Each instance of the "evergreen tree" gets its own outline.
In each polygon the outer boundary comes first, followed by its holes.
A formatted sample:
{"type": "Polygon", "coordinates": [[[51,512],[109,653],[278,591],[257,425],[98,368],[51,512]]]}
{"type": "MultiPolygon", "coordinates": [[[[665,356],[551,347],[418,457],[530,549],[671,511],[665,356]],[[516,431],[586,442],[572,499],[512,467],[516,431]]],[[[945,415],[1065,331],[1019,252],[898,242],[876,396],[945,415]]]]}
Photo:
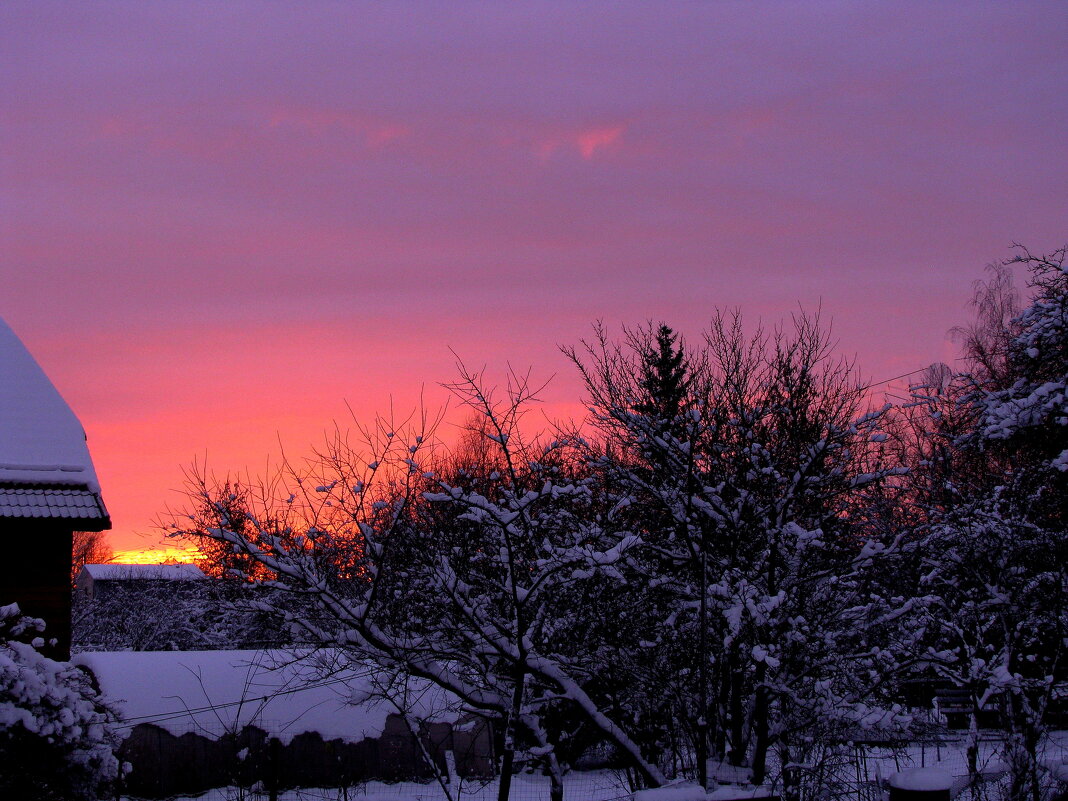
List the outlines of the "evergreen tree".
{"type": "Polygon", "coordinates": [[[686,353],[677,333],[663,322],[657,328],[653,341],[644,343],[641,352],[641,366],[642,374],[640,384],[645,394],[636,405],[636,412],[659,420],[673,427],[676,419],[682,410],[692,379],[686,353]]]}

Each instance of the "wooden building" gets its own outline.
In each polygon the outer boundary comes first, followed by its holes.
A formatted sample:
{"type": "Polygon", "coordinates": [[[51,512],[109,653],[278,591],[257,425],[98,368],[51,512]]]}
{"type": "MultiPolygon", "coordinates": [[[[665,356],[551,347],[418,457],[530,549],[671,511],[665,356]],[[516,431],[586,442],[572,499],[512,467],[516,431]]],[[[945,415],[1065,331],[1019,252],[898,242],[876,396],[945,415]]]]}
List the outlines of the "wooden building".
{"type": "Polygon", "coordinates": [[[4,568],[0,573],[0,604],[18,603],[23,613],[46,620],[45,640],[57,640],[46,652],[57,658],[69,658],[70,634],[72,537],[74,531],[103,531],[111,526],[80,422],[27,349],[5,322],[0,319],[0,528],[5,556],[4,568]]]}

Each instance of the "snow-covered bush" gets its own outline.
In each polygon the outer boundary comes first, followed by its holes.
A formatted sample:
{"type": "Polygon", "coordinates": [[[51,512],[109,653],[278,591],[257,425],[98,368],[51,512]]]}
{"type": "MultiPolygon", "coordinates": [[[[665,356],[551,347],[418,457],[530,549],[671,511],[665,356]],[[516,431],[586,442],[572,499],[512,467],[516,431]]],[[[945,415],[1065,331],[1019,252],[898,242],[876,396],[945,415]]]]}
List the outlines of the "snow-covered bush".
{"type": "Polygon", "coordinates": [[[117,739],[113,730],[114,716],[104,704],[85,673],[69,663],[52,660],[39,653],[44,625],[40,620],[22,616],[16,604],[0,607],[0,797],[14,799],[69,800],[94,799],[102,796],[118,776],[119,764],[114,754],[117,739]]]}

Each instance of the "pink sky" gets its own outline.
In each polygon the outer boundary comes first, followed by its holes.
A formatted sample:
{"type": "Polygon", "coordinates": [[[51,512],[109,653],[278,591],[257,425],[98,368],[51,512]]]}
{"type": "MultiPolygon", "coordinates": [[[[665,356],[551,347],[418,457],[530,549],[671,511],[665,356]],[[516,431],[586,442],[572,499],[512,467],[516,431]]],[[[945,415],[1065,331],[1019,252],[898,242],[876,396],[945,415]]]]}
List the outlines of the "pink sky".
{"type": "Polygon", "coordinates": [[[205,456],[214,470],[259,469],[279,443],[298,456],[350,405],[361,414],[414,404],[423,385],[433,401],[453,374],[451,349],[500,376],[507,362],[556,378],[546,395],[550,412],[572,410],[581,393],[557,345],[577,343],[597,317],[611,325],[663,319],[695,339],[717,304],[769,321],[821,302],[845,351],[876,379],[954,356],[947,329],[966,320],[969,284],[1015,240],[1044,251],[1068,239],[1068,11],[1059,3],[551,3],[547,4],[131,3],[48,4],[7,1],[0,8],[0,312],[30,348],[83,421],[115,526],[113,546],[137,549],[157,539],[151,520],[178,496],[183,466],[205,456]]]}

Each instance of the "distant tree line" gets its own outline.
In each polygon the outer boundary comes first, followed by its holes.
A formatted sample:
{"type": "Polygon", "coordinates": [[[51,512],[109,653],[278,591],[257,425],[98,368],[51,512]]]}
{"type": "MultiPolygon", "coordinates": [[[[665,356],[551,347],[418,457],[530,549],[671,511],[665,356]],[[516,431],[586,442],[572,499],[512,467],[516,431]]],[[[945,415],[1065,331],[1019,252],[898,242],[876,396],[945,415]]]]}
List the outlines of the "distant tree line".
{"type": "Polygon", "coordinates": [[[271,606],[276,590],[243,582],[162,580],[109,580],[106,592],[97,592],[92,596],[75,589],[72,606],[72,651],[137,651],[251,649],[294,645],[293,637],[276,615],[261,610],[256,606],[271,606]]]}
{"type": "Polygon", "coordinates": [[[599,325],[590,341],[564,351],[584,380],[587,419],[538,431],[526,416],[539,394],[527,375],[513,374],[496,390],[461,363],[452,390],[471,410],[467,433],[450,449],[435,436],[435,420],[422,412],[402,424],[380,418],[351,440],[339,434],[314,458],[252,487],[191,475],[190,506],[169,529],[198,543],[217,573],[273,588],[252,604],[305,642],[350,650],[389,669],[429,679],[500,722],[503,799],[519,752],[541,761],[561,799],[563,773],[593,746],[609,746],[640,787],[688,774],[706,783],[731,768],[795,801],[827,796],[843,747],[856,739],[907,737],[926,721],[907,707],[902,687],[918,677],[946,681],[966,693],[973,722],[968,758],[976,783],[979,711],[996,706],[1008,736],[1007,798],[1039,800],[1049,780],[1038,754],[1057,696],[1065,689],[1068,594],[1068,274],[1064,249],[1042,256],[1020,249],[1012,262],[1028,270],[1030,297],[1019,299],[1002,264],[976,289],[976,323],[962,331],[962,369],[931,367],[902,403],[880,405],[851,362],[837,357],[820,318],[800,313],[785,325],[748,331],[738,314],[716,312],[700,340],[688,342],[666,324],[641,325],[616,338],[599,325]]]}

